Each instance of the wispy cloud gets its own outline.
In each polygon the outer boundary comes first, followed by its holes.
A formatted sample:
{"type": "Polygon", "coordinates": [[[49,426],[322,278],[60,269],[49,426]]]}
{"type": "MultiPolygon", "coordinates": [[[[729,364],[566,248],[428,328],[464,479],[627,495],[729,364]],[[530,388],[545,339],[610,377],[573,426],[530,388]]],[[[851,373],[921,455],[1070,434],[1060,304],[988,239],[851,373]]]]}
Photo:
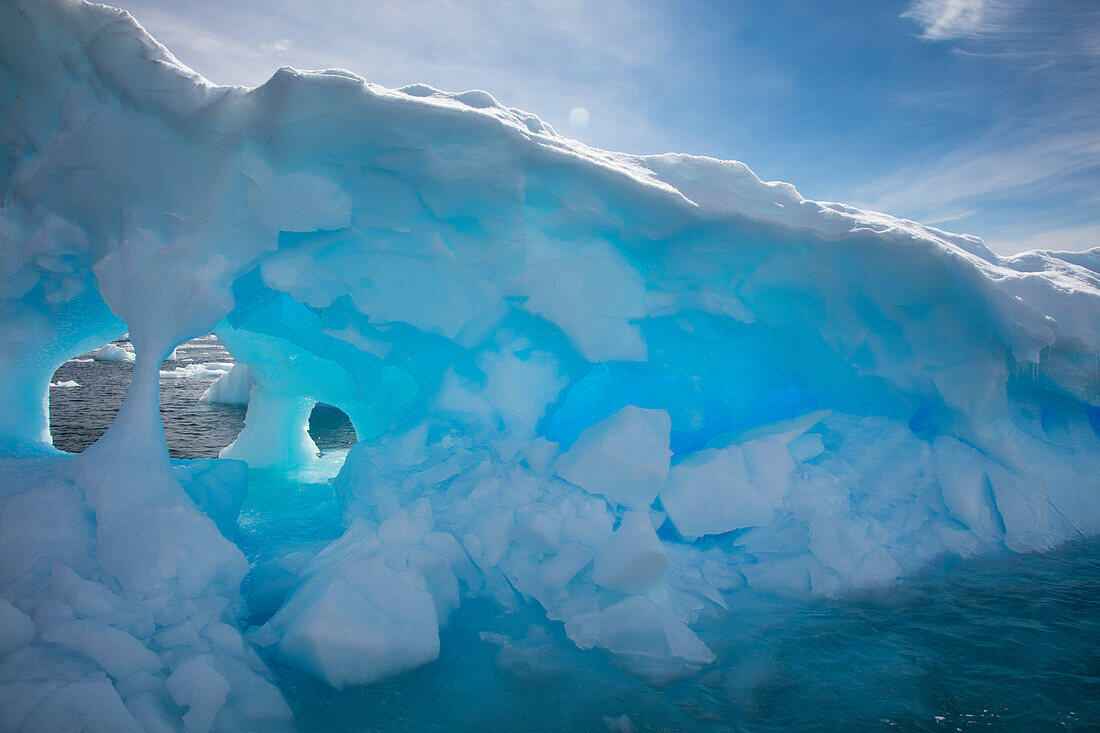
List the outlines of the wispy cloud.
{"type": "Polygon", "coordinates": [[[962,218],[957,210],[962,209],[967,217],[974,212],[973,201],[993,195],[1028,195],[1053,186],[1057,181],[1094,169],[1100,170],[1100,129],[1073,129],[1065,131],[1025,131],[1013,128],[989,134],[970,144],[926,164],[909,167],[859,188],[857,193],[863,204],[889,211],[905,211],[926,221],[943,221],[962,218]]]}
{"type": "Polygon", "coordinates": [[[948,43],[956,52],[1003,73],[1014,93],[980,100],[996,109],[997,126],[971,135],[961,146],[856,188],[855,194],[865,205],[929,222],[945,222],[987,237],[994,248],[1015,252],[1028,243],[1053,248],[1087,248],[1100,243],[1093,237],[1100,228],[1100,206],[1095,193],[1100,182],[1100,57],[1100,5],[1074,0],[916,0],[903,15],[917,24],[927,42],[948,43]]]}
{"type": "Polygon", "coordinates": [[[1011,13],[1012,4],[990,0],[916,0],[902,16],[911,19],[922,28],[924,37],[930,40],[946,40],[979,36],[1002,23],[1004,16],[1011,13]]]}
{"type": "Polygon", "coordinates": [[[294,44],[292,40],[287,38],[283,38],[275,41],[261,43],[260,49],[266,53],[279,54],[288,52],[293,48],[294,44]]]}
{"type": "Polygon", "coordinates": [[[957,53],[992,59],[1022,68],[1045,69],[1062,63],[1063,71],[1077,78],[1094,77],[1100,58],[1100,5],[1093,0],[914,0],[902,16],[914,22],[922,30],[921,37],[931,42],[952,42],[957,53]]]}
{"type": "Polygon", "coordinates": [[[1032,250],[1078,251],[1100,247],[1100,224],[1047,230],[1017,238],[1006,237],[991,240],[999,253],[1009,255],[1032,250]]]}

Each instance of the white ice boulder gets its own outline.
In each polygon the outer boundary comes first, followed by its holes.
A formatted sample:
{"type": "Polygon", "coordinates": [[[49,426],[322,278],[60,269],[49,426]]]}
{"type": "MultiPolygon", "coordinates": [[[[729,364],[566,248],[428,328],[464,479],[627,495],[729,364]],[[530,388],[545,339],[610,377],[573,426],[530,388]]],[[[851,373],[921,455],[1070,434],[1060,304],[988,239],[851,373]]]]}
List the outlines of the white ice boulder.
{"type": "Polygon", "coordinates": [[[816,433],[807,433],[796,438],[789,443],[788,449],[792,457],[796,462],[803,463],[813,459],[825,452],[825,448],[821,434],[816,433]]]}
{"type": "Polygon", "coordinates": [[[667,411],[626,406],[613,415],[583,431],[574,444],[558,459],[556,471],[559,476],[591,493],[604,495],[609,501],[639,510],[649,508],[668,475],[671,455],[669,444],[671,422],[667,411]]]}
{"type": "Polygon", "coordinates": [[[595,560],[591,577],[597,585],[625,593],[644,593],[668,575],[669,558],[654,530],[647,513],[630,511],[625,514],[619,527],[600,551],[595,560]]]}
{"type": "Polygon", "coordinates": [[[538,581],[545,585],[556,588],[565,586],[592,560],[595,553],[594,549],[586,545],[578,543],[567,543],[553,556],[543,561],[539,566],[537,573],[538,581]]]}
{"type": "Polygon", "coordinates": [[[512,540],[516,542],[533,553],[541,555],[557,552],[561,544],[563,517],[551,507],[541,503],[536,503],[522,509],[516,513],[511,533],[512,540]]]}
{"type": "Polygon", "coordinates": [[[810,551],[821,563],[835,571],[843,578],[849,578],[863,559],[878,547],[868,533],[868,523],[857,517],[852,517],[837,513],[830,508],[816,511],[807,510],[807,525],[810,551]]]}
{"type": "Polygon", "coordinates": [[[715,655],[686,624],[674,615],[643,596],[634,595],[602,610],[598,635],[599,645],[618,657],[619,661],[631,670],[655,683],[665,682],[683,674],[685,670],[696,670],[714,661],[715,655]]]}
{"type": "Polygon", "coordinates": [[[748,441],[740,446],[752,484],[774,507],[778,507],[790,488],[790,475],[795,469],[794,460],[786,444],[778,438],[770,437],[748,441]]]}
{"type": "Polygon", "coordinates": [[[351,558],[336,567],[334,572],[322,573],[310,579],[270,621],[269,626],[281,635],[275,654],[280,661],[310,674],[338,689],[353,685],[369,684],[418,667],[439,658],[439,639],[436,606],[422,576],[415,571],[395,572],[377,558],[351,558]]]}
{"type": "Polygon", "coordinates": [[[92,356],[93,360],[103,362],[133,362],[135,359],[135,354],[112,343],[103,346],[93,352],[92,356]]]}
{"type": "Polygon", "coordinates": [[[712,448],[703,450],[689,456],[671,468],[666,482],[660,491],[661,501],[675,527],[686,540],[693,541],[705,535],[719,534],[747,527],[760,526],[770,523],[773,517],[772,501],[753,485],[745,459],[739,446],[725,448],[712,448]]]}
{"type": "Polygon", "coordinates": [[[210,654],[203,654],[195,657],[178,666],[167,679],[165,684],[176,703],[189,709],[182,717],[186,730],[198,733],[205,733],[210,730],[231,689],[229,682],[219,673],[216,662],[210,654]]]}

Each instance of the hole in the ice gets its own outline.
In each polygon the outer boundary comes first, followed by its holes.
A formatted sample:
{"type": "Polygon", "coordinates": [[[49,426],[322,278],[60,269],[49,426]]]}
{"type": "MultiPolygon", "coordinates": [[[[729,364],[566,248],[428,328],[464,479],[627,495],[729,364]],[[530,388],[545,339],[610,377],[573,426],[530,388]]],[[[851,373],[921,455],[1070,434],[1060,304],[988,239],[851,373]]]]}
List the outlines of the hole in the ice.
{"type": "Polygon", "coordinates": [[[53,445],[60,450],[72,453],[82,452],[106,432],[117,414],[130,383],[133,369],[133,350],[128,340],[120,339],[66,361],[55,372],[51,380],[49,392],[49,409],[50,429],[53,445]]]}
{"type": "Polygon", "coordinates": [[[185,342],[177,347],[160,366],[160,409],[170,455],[174,458],[216,458],[221,450],[234,441],[243,428],[246,405],[201,401],[202,396],[218,378],[226,374],[235,365],[235,361],[213,333],[185,342]]]}
{"type": "Polygon", "coordinates": [[[329,452],[344,451],[357,442],[357,435],[348,415],[337,407],[319,401],[314,407],[309,418],[308,433],[322,454],[329,452]]]}
{"type": "MultiPolygon", "coordinates": [[[[170,454],[174,458],[212,458],[233,441],[244,426],[245,406],[199,402],[201,397],[213,381],[232,367],[233,359],[212,333],[180,345],[161,366],[160,409],[170,454]]],[[[122,339],[67,361],[54,373],[50,390],[50,427],[54,446],[63,451],[77,453],[91,446],[109,427],[117,414],[130,383],[133,367],[133,348],[127,340],[122,339]]]]}

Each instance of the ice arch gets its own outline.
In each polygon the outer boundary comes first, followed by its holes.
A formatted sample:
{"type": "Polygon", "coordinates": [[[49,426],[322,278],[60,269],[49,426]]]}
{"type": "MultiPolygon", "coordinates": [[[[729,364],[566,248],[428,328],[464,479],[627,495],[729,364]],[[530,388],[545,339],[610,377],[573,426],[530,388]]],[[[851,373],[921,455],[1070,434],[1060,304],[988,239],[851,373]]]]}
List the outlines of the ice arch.
{"type": "MultiPolygon", "coordinates": [[[[343,71],[280,71],[255,90],[214,86],[180,64],[124,13],[88,3],[50,1],[0,3],[0,93],[3,197],[0,383],[13,408],[0,418],[2,448],[27,460],[43,447],[44,386],[59,362],[90,344],[128,328],[137,353],[133,383],[115,423],[98,444],[64,468],[96,518],[96,564],[83,572],[104,578],[126,598],[178,608],[232,608],[244,560],[193,508],[168,461],[156,406],[158,364],[177,344],[211,329],[255,373],[247,426],[228,453],[258,465],[294,465],[311,453],[304,421],[316,400],[346,412],[360,438],[336,482],[349,532],[302,569],[294,590],[262,632],[269,653],[338,686],[366,682],[422,664],[438,653],[438,629],[466,593],[538,602],[578,646],[606,648],[629,668],[657,682],[700,670],[714,655],[693,629],[703,615],[726,612],[741,592],[822,595],[888,582],[940,553],[1040,549],[1097,532],[1100,253],[1038,252],[1002,259],[974,239],[842,205],[805,200],[788,184],[761,182],[741,163],[679,155],[633,156],[590,149],[482,92],[449,94],[421,85],[388,91],[343,71]],[[343,641],[367,652],[354,655],[321,630],[334,609],[350,609],[343,641]],[[121,491],[114,477],[122,468],[139,479],[121,491]],[[146,531],[128,533],[135,515],[146,531]]],[[[262,670],[241,671],[221,628],[208,632],[209,656],[171,656],[167,668],[206,664],[238,695],[224,710],[251,716],[244,689],[263,694],[262,670]]],[[[19,590],[20,602],[51,591],[41,577],[19,590]]]]}
{"type": "MultiPolygon", "coordinates": [[[[151,361],[221,320],[223,339],[245,352],[244,340],[275,340],[320,370],[314,389],[335,391],[362,436],[380,435],[425,406],[451,366],[476,369],[476,353],[502,330],[535,340],[578,380],[582,365],[634,363],[695,373],[675,330],[691,334],[685,341],[746,345],[758,364],[738,363],[742,391],[809,385],[820,405],[860,411],[867,398],[899,417],[926,406],[962,423],[1004,407],[1003,385],[1037,365],[1039,386],[1084,402],[1096,399],[1095,332],[1089,319],[1095,298],[1094,255],[1033,255],[1002,262],[975,240],[848,208],[805,201],[786,184],[763,184],[740,164],[678,156],[637,157],[602,153],[566,140],[529,115],[502,107],[485,94],[447,95],[423,86],[384,91],[344,72],[305,73],[284,69],[256,90],[213,87],[177,63],[123,15],[82,5],[47,3],[23,14],[9,6],[5,48],[17,51],[5,105],[18,124],[9,135],[7,242],[25,242],[11,278],[24,286],[3,302],[25,343],[9,350],[8,385],[35,385],[24,392],[41,394],[44,379],[14,374],[41,364],[60,323],[73,343],[90,331],[129,328],[139,353],[151,361]],[[106,150],[107,129],[140,132],[141,142],[106,150]],[[126,200],[125,213],[104,219],[94,207],[126,200]],[[762,373],[779,365],[790,373],[785,386],[762,373]],[[163,185],[147,185],[145,170],[163,170],[163,185]],[[20,74],[33,66],[45,76],[29,85],[20,74]],[[42,34],[59,23],[61,36],[47,44],[42,34]],[[967,380],[988,383],[989,394],[968,388],[967,380]],[[37,152],[47,139],[56,142],[48,156],[37,152]],[[59,48],[78,61],[62,66],[59,48]]],[[[734,390],[715,385],[700,402],[730,407],[714,424],[734,430],[812,405],[747,405],[734,390]]],[[[9,416],[11,439],[34,442],[38,400],[9,416]]],[[[298,366],[258,382],[302,380],[298,366]]],[[[722,348],[722,361],[747,350],[722,348]]],[[[677,424],[676,433],[699,431],[691,424],[677,424]]]]}

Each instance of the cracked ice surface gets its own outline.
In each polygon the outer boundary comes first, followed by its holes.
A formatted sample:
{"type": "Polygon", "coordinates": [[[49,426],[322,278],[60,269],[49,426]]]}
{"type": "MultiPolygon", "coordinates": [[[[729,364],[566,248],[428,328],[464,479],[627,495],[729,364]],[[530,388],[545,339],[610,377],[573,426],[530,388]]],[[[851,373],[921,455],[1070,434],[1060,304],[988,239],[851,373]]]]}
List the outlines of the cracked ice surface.
{"type": "Polygon", "coordinates": [[[0,335],[0,439],[6,479],[0,491],[0,701],[13,728],[234,729],[291,724],[264,658],[298,667],[337,687],[372,682],[431,661],[439,652],[439,629],[466,597],[537,602],[579,648],[604,648],[620,666],[656,684],[699,671],[715,657],[692,627],[728,610],[733,592],[823,597],[891,582],[944,552],[1037,551],[1100,531],[1096,478],[1100,473],[1100,253],[1035,252],[1001,259],[976,240],[842,205],[805,200],[788,184],[761,182],[744,164],[681,155],[635,156],[590,149],[482,92],[448,94],[420,84],[389,91],[346,72],[281,70],[257,89],[214,86],[180,64],[125,13],[80,1],[0,1],[0,335]],[[295,468],[317,453],[305,423],[319,400],[346,411],[359,437],[334,484],[348,532],[319,553],[280,559],[253,580],[271,618],[243,637],[245,558],[231,542],[249,467],[295,468]],[[213,329],[240,364],[205,399],[248,403],[246,428],[219,460],[174,467],[168,458],[156,400],[161,363],[178,344],[213,329]],[[61,362],[129,332],[135,354],[107,346],[96,358],[135,359],[132,386],[110,431],[86,453],[67,459],[50,449],[47,404],[51,377],[61,362]]]}

